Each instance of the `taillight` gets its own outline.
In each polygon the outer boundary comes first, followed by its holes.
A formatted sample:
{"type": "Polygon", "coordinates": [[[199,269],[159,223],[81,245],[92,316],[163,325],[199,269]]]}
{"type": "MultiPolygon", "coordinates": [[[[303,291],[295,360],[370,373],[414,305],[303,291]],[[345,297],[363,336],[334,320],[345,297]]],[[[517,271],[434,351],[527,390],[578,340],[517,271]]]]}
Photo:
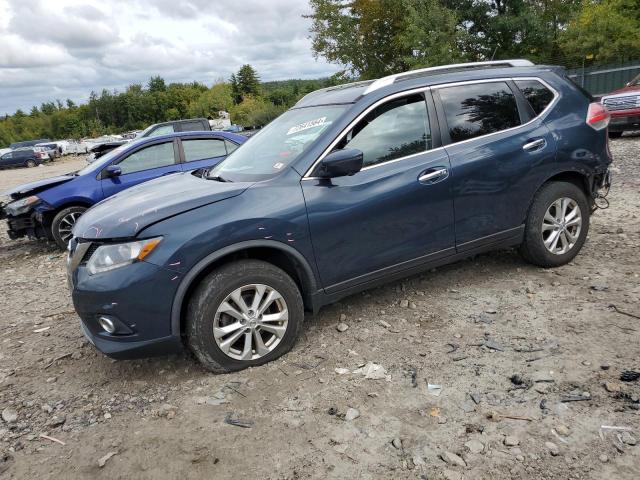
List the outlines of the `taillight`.
{"type": "Polygon", "coordinates": [[[590,104],[588,109],[586,123],[594,129],[597,130],[601,130],[607,127],[610,121],[611,116],[609,112],[604,105],[595,102],[590,104]]]}

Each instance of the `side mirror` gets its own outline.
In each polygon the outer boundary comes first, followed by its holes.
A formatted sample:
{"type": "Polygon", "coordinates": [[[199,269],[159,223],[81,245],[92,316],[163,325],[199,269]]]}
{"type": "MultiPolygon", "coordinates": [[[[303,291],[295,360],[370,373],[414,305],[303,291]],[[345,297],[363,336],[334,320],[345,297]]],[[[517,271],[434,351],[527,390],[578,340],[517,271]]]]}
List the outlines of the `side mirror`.
{"type": "Polygon", "coordinates": [[[329,153],[322,161],[319,168],[319,176],[323,178],[330,178],[353,175],[361,170],[363,166],[363,152],[357,149],[340,149],[329,153]]]}
{"type": "Polygon", "coordinates": [[[121,168],[117,165],[109,165],[104,171],[104,176],[107,178],[111,178],[121,176],[122,172],[121,168]]]}

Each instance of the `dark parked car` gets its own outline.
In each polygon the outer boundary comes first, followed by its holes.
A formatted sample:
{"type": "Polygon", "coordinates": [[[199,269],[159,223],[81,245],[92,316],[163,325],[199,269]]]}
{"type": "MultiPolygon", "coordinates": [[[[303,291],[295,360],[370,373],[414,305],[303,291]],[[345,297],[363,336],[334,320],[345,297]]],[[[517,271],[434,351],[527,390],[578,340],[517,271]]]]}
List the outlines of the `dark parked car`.
{"type": "Polygon", "coordinates": [[[176,132],[201,131],[211,131],[211,127],[208,120],[204,118],[197,118],[193,119],[189,119],[166,122],[152,125],[148,127],[135,138],[140,138],[151,137],[176,132]]]}
{"type": "Polygon", "coordinates": [[[48,143],[52,141],[48,139],[35,139],[37,140],[33,140],[18,142],[14,143],[9,146],[10,148],[15,150],[20,148],[31,147],[41,143],[48,143]]]}
{"type": "Polygon", "coordinates": [[[612,92],[602,97],[601,102],[611,113],[611,120],[608,131],[611,138],[620,138],[625,131],[634,130],[640,130],[640,74],[622,88],[612,92]]]}
{"type": "Polygon", "coordinates": [[[175,351],[186,344],[206,367],[217,372],[237,370],[271,361],[290,349],[301,329],[305,310],[317,311],[321,306],[375,285],[497,248],[518,247],[527,261],[544,268],[564,265],[576,256],[585,242],[596,198],[609,184],[608,112],[565,77],[564,69],[517,60],[426,69],[312,92],[202,177],[184,173],[156,180],[118,194],[91,209],[75,224],[67,262],[73,301],[88,339],[100,350],[117,359],[175,351]]]}
{"type": "Polygon", "coordinates": [[[13,239],[26,236],[53,240],[64,249],[71,237],[71,230],[76,221],[88,208],[104,199],[132,186],[162,176],[170,181],[177,180],[173,173],[212,168],[247,139],[243,136],[218,132],[186,132],[141,139],[121,146],[79,171],[22,185],[9,191],[10,202],[3,206],[8,225],[8,236],[13,239]]]}
{"type": "Polygon", "coordinates": [[[45,152],[41,151],[37,151],[32,148],[20,147],[20,148],[4,154],[0,157],[0,168],[21,167],[34,167],[39,165],[49,158],[45,152]]]}

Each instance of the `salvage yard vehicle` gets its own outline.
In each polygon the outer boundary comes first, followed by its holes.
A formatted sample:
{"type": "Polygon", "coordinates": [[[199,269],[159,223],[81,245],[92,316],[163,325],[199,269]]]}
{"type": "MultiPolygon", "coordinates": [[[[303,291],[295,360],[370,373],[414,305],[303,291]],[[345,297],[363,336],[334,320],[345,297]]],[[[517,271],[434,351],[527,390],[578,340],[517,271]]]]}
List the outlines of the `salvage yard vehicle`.
{"type": "Polygon", "coordinates": [[[640,74],[622,88],[603,96],[601,100],[602,104],[610,111],[611,116],[611,120],[608,131],[611,138],[620,138],[625,131],[634,130],[640,130],[640,74]]]}
{"type": "Polygon", "coordinates": [[[39,165],[49,159],[48,154],[34,147],[21,147],[3,154],[0,158],[0,168],[23,167],[31,168],[39,165]]]}
{"type": "Polygon", "coordinates": [[[94,146],[90,148],[90,152],[86,159],[89,164],[94,162],[109,152],[120,146],[129,142],[129,140],[120,140],[118,141],[112,141],[99,144],[94,146]]]}
{"type": "Polygon", "coordinates": [[[204,118],[196,118],[190,119],[178,120],[155,124],[148,127],[139,134],[136,138],[140,138],[151,137],[176,132],[201,131],[211,131],[211,127],[209,121],[204,118]]]}
{"type": "Polygon", "coordinates": [[[517,246],[526,260],[545,269],[570,263],[584,245],[596,199],[608,189],[611,158],[606,129],[609,119],[608,111],[569,80],[561,67],[535,66],[524,59],[429,68],[311,92],[204,176],[183,173],[132,188],[93,207],[75,225],[68,255],[68,276],[74,304],[86,336],[101,351],[115,358],[131,358],[177,351],[186,345],[205,367],[215,372],[233,371],[269,362],[291,349],[302,327],[305,313],[364,289],[490,250],[517,246]]]}
{"type": "Polygon", "coordinates": [[[2,209],[7,219],[9,237],[14,239],[26,236],[53,240],[62,248],[66,248],[75,222],[92,205],[123,190],[148,180],[178,172],[212,168],[247,139],[243,136],[218,132],[186,132],[143,139],[122,145],[79,171],[22,185],[7,192],[9,199],[2,209]]]}

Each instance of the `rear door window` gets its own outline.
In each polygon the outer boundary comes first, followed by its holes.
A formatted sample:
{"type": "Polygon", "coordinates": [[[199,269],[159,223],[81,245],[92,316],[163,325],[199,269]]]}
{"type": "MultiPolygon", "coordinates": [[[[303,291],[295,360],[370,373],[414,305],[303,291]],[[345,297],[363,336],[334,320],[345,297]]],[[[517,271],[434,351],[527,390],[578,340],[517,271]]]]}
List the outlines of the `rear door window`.
{"type": "Polygon", "coordinates": [[[377,107],[365,116],[339,143],[337,148],[353,148],[361,150],[364,156],[364,167],[375,165],[425,151],[432,147],[431,135],[426,105],[424,97],[419,94],[396,99],[377,107]]]}
{"type": "Polygon", "coordinates": [[[437,89],[441,100],[445,115],[449,133],[452,142],[457,142],[504,130],[515,127],[521,124],[515,96],[506,82],[491,82],[487,83],[468,84],[437,89]]]}
{"type": "Polygon", "coordinates": [[[212,158],[226,155],[227,153],[224,140],[213,138],[211,139],[198,139],[182,140],[182,145],[184,150],[185,160],[187,162],[212,158]]]}
{"type": "Polygon", "coordinates": [[[536,115],[540,115],[553,100],[554,96],[553,92],[539,81],[535,80],[517,80],[513,80],[517,86],[522,92],[525,97],[528,101],[536,115]]]}

